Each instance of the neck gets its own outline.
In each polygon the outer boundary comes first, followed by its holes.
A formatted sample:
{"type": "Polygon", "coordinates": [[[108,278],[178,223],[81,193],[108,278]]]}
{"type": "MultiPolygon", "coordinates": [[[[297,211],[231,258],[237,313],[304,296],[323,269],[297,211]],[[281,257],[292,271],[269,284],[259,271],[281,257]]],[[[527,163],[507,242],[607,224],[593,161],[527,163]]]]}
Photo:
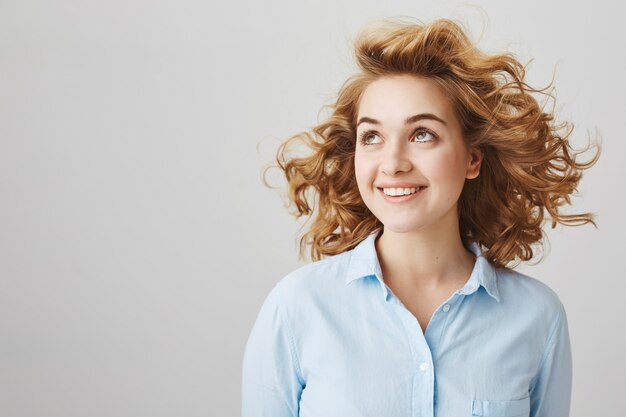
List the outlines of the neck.
{"type": "Polygon", "coordinates": [[[392,282],[417,288],[429,289],[435,289],[453,286],[462,286],[468,279],[474,266],[475,255],[466,249],[463,244],[460,235],[458,221],[450,222],[447,227],[440,227],[436,230],[421,230],[402,233],[398,233],[385,229],[378,237],[375,244],[384,279],[388,283],[392,282]]]}

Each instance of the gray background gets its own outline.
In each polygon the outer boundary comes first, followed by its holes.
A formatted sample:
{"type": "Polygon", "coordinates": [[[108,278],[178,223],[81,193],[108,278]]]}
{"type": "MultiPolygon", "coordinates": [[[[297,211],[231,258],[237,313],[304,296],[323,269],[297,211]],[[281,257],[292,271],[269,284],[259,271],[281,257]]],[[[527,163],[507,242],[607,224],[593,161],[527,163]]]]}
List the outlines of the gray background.
{"type": "Polygon", "coordinates": [[[535,1],[514,2],[486,1],[470,4],[453,1],[315,1],[215,2],[182,0],[69,1],[0,0],[0,407],[0,416],[234,416],[240,413],[241,362],[245,343],[262,301],[275,282],[298,265],[295,240],[299,225],[283,206],[282,193],[262,186],[259,171],[272,159],[279,141],[322,120],[321,105],[330,104],[341,83],[354,69],[349,41],[365,22],[380,17],[408,15],[427,20],[437,17],[461,18],[487,51],[510,50],[525,62],[534,57],[528,72],[529,83],[541,87],[550,81],[555,66],[559,116],[578,123],[572,142],[579,148],[597,128],[603,139],[604,153],[599,163],[582,180],[574,210],[597,212],[599,225],[549,230],[550,253],[541,264],[518,269],[545,282],[558,292],[568,312],[574,357],[573,417],[617,415],[626,382],[622,256],[624,233],[622,183],[624,171],[624,41],[626,32],[618,2],[598,1],[580,3],[535,1]]]}

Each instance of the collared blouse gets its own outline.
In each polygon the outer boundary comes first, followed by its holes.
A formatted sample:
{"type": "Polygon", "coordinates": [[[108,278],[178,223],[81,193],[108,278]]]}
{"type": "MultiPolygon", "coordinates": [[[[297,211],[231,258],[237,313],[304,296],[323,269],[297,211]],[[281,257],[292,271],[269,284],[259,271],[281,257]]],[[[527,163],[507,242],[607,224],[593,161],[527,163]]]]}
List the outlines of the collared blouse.
{"type": "Polygon", "coordinates": [[[565,417],[569,415],[572,374],[572,359],[566,314],[557,294],[541,281],[510,269],[496,268],[482,255],[478,244],[472,243],[469,248],[477,257],[469,280],[435,310],[424,333],[415,317],[384,282],[374,243],[375,231],[353,249],[301,267],[281,279],[267,295],[248,338],[243,359],[242,390],[242,417],[470,417],[565,417]]]}

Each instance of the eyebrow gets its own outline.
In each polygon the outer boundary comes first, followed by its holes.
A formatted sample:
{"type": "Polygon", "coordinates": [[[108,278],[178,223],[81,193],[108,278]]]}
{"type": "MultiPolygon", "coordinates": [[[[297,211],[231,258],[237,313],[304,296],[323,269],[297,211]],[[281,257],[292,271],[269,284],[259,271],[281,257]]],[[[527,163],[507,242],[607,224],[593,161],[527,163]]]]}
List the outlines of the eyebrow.
{"type": "MultiPolygon", "coordinates": [[[[424,119],[428,119],[437,121],[447,126],[445,121],[439,117],[431,113],[423,113],[415,115],[409,117],[405,120],[405,124],[409,124],[424,119]]],[[[362,123],[368,123],[376,125],[382,124],[377,120],[366,116],[360,118],[356,126],[358,127],[362,123]]]]}

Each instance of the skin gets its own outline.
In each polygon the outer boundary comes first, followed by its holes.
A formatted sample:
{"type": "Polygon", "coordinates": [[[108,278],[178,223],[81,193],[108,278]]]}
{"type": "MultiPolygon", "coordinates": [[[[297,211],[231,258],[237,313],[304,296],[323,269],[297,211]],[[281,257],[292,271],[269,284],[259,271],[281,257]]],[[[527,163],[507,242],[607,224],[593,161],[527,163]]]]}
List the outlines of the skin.
{"type": "Polygon", "coordinates": [[[429,79],[411,75],[397,75],[377,79],[366,88],[359,105],[357,123],[364,117],[375,119],[377,124],[367,121],[358,124],[354,163],[358,188],[365,204],[384,226],[383,232],[376,241],[376,247],[385,283],[417,318],[424,332],[434,310],[453,293],[466,283],[473,269],[475,256],[462,245],[457,214],[458,200],[466,180],[479,176],[482,154],[477,150],[468,148],[464,141],[460,125],[455,115],[453,106],[443,89],[429,79]],[[405,202],[388,202],[377,185],[401,182],[426,185],[417,197],[405,202]],[[424,119],[405,124],[407,117],[424,113],[433,114],[443,121],[424,119]],[[370,131],[364,138],[367,144],[361,143],[361,134],[370,131]]]}

